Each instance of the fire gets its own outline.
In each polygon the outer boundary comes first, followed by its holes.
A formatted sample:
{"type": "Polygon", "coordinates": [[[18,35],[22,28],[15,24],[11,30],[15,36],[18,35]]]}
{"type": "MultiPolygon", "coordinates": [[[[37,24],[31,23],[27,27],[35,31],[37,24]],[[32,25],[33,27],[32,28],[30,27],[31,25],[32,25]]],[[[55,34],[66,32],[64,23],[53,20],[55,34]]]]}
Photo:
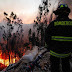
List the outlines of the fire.
{"type": "Polygon", "coordinates": [[[0,63],[4,64],[6,66],[10,66],[8,65],[16,62],[16,59],[18,62],[18,57],[14,58],[14,57],[11,52],[10,57],[10,64],[9,61],[9,60],[7,56],[6,55],[7,59],[3,58],[2,57],[2,52],[0,52],[0,63]]]}
{"type": "MultiPolygon", "coordinates": [[[[5,66],[9,66],[9,59],[5,59],[7,60],[0,58],[0,63],[4,64],[5,66]]],[[[13,58],[13,63],[15,63],[15,58],[13,58]]]]}
{"type": "Polygon", "coordinates": [[[0,52],[0,58],[2,54],[2,53],[1,49],[0,52]]]}
{"type": "Polygon", "coordinates": [[[5,62],[5,66],[8,66],[9,64],[9,59],[6,59],[5,62]]]}
{"type": "MultiPolygon", "coordinates": [[[[18,62],[16,61],[19,61],[20,58],[19,57],[16,53],[16,56],[14,52],[12,52],[8,53],[10,54],[10,63],[9,60],[9,56],[4,53],[3,54],[1,49],[0,51],[0,63],[6,66],[10,66],[8,65],[11,64],[18,62]]],[[[25,55],[26,48],[23,50],[22,51],[23,55],[25,55]]],[[[32,47],[31,48],[31,44],[29,47],[30,47],[30,51],[32,47]]],[[[21,48],[20,47],[20,49],[21,49],[21,48]]]]}
{"type": "Polygon", "coordinates": [[[15,63],[15,57],[13,60],[13,63],[15,63]]]}
{"type": "Polygon", "coordinates": [[[0,59],[0,63],[4,64],[4,59],[0,59]]]}

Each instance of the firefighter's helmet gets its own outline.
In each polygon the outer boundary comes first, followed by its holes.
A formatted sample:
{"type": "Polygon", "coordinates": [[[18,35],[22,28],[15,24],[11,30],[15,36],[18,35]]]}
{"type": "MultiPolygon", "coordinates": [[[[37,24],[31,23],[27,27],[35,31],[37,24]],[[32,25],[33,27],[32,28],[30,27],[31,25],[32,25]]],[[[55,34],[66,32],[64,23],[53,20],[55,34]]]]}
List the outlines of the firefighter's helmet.
{"type": "Polygon", "coordinates": [[[60,15],[61,13],[64,14],[69,14],[70,13],[70,9],[67,4],[60,4],[55,12],[54,10],[53,13],[55,13],[55,15],[60,15]]]}

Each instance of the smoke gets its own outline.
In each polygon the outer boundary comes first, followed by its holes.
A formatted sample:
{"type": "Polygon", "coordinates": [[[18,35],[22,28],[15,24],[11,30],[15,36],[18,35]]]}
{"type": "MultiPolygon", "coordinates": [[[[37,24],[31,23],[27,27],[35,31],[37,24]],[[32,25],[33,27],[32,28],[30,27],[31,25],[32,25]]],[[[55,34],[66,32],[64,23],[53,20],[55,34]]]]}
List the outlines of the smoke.
{"type": "Polygon", "coordinates": [[[70,5],[72,4],[72,0],[62,0],[62,3],[70,5]]]}
{"type": "Polygon", "coordinates": [[[71,18],[72,20],[72,0],[62,0],[63,5],[64,4],[67,4],[68,6],[71,10],[70,15],[69,13],[69,18],[71,18]]]}
{"type": "MultiPolygon", "coordinates": [[[[24,37],[24,40],[25,42],[28,41],[28,35],[29,29],[32,29],[33,31],[33,24],[22,24],[23,33],[24,37]]],[[[7,22],[1,22],[0,25],[0,41],[3,41],[1,40],[3,37],[4,29],[7,34],[8,28],[8,27],[6,23],[7,22]],[[1,28],[2,26],[6,27],[2,29],[1,28]]],[[[12,35],[14,32],[15,34],[18,29],[19,25],[17,25],[13,24],[14,28],[12,32],[12,35]]]]}
{"type": "Polygon", "coordinates": [[[62,0],[63,5],[64,4],[67,4],[70,9],[72,10],[72,0],[62,0]]]}
{"type": "MultiPolygon", "coordinates": [[[[51,15],[53,12],[54,11],[57,9],[58,5],[63,4],[67,4],[71,11],[69,15],[69,18],[72,19],[72,0],[48,0],[48,4],[52,4],[50,5],[52,6],[48,7],[50,12],[49,11],[50,18],[51,16],[51,15]]],[[[53,13],[53,20],[57,19],[56,18],[56,17],[53,13]]]]}

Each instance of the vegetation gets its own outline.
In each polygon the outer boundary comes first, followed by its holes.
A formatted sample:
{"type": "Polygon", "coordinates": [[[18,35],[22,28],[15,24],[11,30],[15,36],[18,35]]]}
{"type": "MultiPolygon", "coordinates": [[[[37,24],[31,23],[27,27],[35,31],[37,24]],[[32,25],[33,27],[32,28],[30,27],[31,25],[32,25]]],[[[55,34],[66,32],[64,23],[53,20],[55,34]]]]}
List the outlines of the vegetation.
{"type": "MultiPolygon", "coordinates": [[[[29,41],[33,44],[31,45],[44,46],[45,44],[45,31],[49,23],[52,21],[53,15],[54,5],[57,3],[56,0],[52,6],[51,0],[42,0],[42,3],[40,4],[38,10],[39,8],[39,11],[38,15],[34,21],[34,26],[32,27],[36,30],[33,30],[37,32],[32,32],[30,28],[29,32],[29,41]],[[49,6],[50,7],[53,6],[52,13],[50,17],[50,19],[48,19],[49,8],[48,10],[49,6]]],[[[60,0],[58,2],[58,6],[61,1],[62,0],[60,0]]]]}
{"type": "Polygon", "coordinates": [[[16,57],[16,53],[20,58],[22,55],[23,54],[19,51],[19,47],[20,49],[23,43],[23,35],[24,37],[23,33],[22,22],[22,20],[16,17],[18,16],[12,12],[11,13],[8,17],[8,15],[5,11],[4,14],[5,18],[2,20],[6,22],[6,23],[5,27],[4,25],[0,26],[0,31],[4,32],[3,33],[2,35],[3,39],[2,37],[3,42],[2,44],[2,40],[0,44],[2,49],[2,53],[8,55],[9,57],[9,61],[10,63],[10,58],[11,52],[15,53],[15,57],[16,57]],[[17,26],[17,29],[14,33],[13,31],[15,27],[16,26],[17,26]]]}
{"type": "MultiPolygon", "coordinates": [[[[2,20],[6,22],[6,25],[4,25],[0,26],[0,32],[3,32],[2,37],[2,41],[4,42],[0,42],[1,47],[2,49],[2,53],[8,55],[9,57],[9,63],[10,61],[10,54],[11,52],[15,53],[15,57],[16,57],[16,53],[20,58],[23,54],[23,50],[26,51],[23,49],[30,49],[29,44],[32,44],[33,47],[35,45],[40,46],[44,46],[45,44],[45,40],[44,42],[45,38],[44,40],[45,36],[45,31],[47,27],[48,21],[49,23],[48,19],[48,15],[49,11],[48,6],[49,8],[52,4],[47,1],[51,1],[49,0],[42,0],[42,3],[40,4],[38,10],[39,8],[39,13],[35,20],[34,19],[34,23],[33,28],[35,29],[32,33],[32,30],[30,29],[28,34],[29,36],[29,43],[25,43],[24,45],[24,38],[23,40],[24,34],[24,30],[23,32],[22,24],[23,24],[21,19],[18,18],[17,15],[12,12],[11,13],[9,16],[5,11],[4,14],[5,18],[2,20]],[[15,29],[15,27],[16,25],[17,27],[16,31],[15,29]],[[14,33],[14,29],[15,31],[15,32],[14,33]]],[[[50,19],[51,17],[50,21],[52,21],[52,14],[51,16],[50,19]]]]}
{"type": "Polygon", "coordinates": [[[48,22],[47,16],[49,12],[48,7],[48,0],[43,0],[41,5],[39,5],[39,13],[35,20],[34,19],[34,24],[33,28],[36,29],[36,32],[31,33],[31,28],[29,31],[29,41],[33,42],[32,43],[32,45],[44,46],[45,40],[44,42],[45,30],[47,26],[48,22]]]}

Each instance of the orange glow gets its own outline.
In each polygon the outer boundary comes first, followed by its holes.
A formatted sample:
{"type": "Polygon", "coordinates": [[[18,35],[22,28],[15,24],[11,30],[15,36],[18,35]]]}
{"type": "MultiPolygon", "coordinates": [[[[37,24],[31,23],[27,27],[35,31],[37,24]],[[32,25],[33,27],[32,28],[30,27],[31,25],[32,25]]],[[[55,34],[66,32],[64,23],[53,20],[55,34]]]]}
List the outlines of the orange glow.
{"type": "Polygon", "coordinates": [[[25,53],[22,54],[25,55],[25,53]]]}
{"type": "MultiPolygon", "coordinates": [[[[10,63],[9,63],[9,59],[7,55],[3,54],[5,55],[3,59],[2,54],[2,52],[0,50],[0,63],[1,63],[6,66],[9,66],[9,64],[15,63],[18,61],[19,61],[20,58],[19,58],[17,54],[15,59],[14,55],[15,57],[15,53],[10,52],[10,63]],[[5,57],[6,57],[6,58],[5,59],[5,57]]],[[[22,54],[25,55],[25,53],[22,54]]]]}
{"type": "Polygon", "coordinates": [[[0,63],[4,64],[4,59],[1,59],[0,57],[0,63]]]}
{"type": "MultiPolygon", "coordinates": [[[[7,60],[0,58],[0,63],[4,64],[5,66],[9,66],[9,59],[5,59],[7,60]]],[[[15,63],[15,58],[13,58],[13,63],[15,63]]]]}
{"type": "Polygon", "coordinates": [[[0,52],[0,57],[2,54],[2,52],[0,52]]]}
{"type": "Polygon", "coordinates": [[[6,59],[5,62],[5,66],[8,66],[9,64],[9,59],[6,59]]]}
{"type": "Polygon", "coordinates": [[[24,51],[25,53],[25,48],[24,51]]]}
{"type": "Polygon", "coordinates": [[[15,57],[13,60],[13,63],[15,63],[15,57]]]}
{"type": "MultiPolygon", "coordinates": [[[[9,56],[7,54],[3,53],[2,54],[2,50],[0,50],[0,63],[6,66],[10,66],[8,65],[11,64],[18,62],[20,58],[19,57],[18,55],[13,52],[8,53],[10,54],[10,63],[9,60],[9,56]]],[[[22,48],[20,48],[20,50],[23,54],[24,56],[25,54],[26,49],[27,51],[26,47],[23,51],[22,48]]],[[[29,49],[33,48],[31,47],[33,46],[29,45],[30,48],[29,49]]]]}
{"type": "MultiPolygon", "coordinates": [[[[0,63],[4,64],[5,66],[9,66],[9,59],[2,58],[2,52],[0,50],[0,63]]],[[[12,53],[14,55],[14,53],[11,52],[10,57],[10,64],[15,63],[16,59],[18,62],[18,58],[17,56],[15,60],[14,56],[12,56],[12,53]],[[12,57],[12,58],[11,59],[11,57],[12,57]]],[[[7,57],[7,56],[6,55],[6,57],[7,57]]]]}

